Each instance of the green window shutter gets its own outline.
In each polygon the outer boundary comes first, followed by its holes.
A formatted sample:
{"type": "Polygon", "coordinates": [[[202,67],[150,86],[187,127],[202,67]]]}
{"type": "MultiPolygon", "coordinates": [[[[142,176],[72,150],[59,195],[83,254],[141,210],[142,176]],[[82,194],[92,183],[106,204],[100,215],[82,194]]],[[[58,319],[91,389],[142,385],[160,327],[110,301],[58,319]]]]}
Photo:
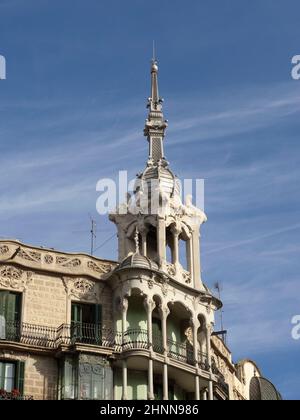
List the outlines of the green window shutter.
{"type": "Polygon", "coordinates": [[[100,324],[101,326],[102,322],[102,305],[97,304],[96,306],[95,304],[95,324],[100,324]]]}
{"type": "Polygon", "coordinates": [[[95,344],[101,345],[102,343],[102,305],[96,304],[98,305],[94,305],[94,309],[95,313],[94,315],[95,323],[95,344]]]}
{"type": "Polygon", "coordinates": [[[72,322],[78,323],[82,323],[82,309],[81,305],[74,303],[72,303],[72,311],[71,318],[72,322]]]}
{"type": "Polygon", "coordinates": [[[9,293],[8,296],[6,312],[6,319],[11,322],[13,322],[15,321],[16,309],[16,302],[17,298],[15,294],[9,293]]]}
{"type": "Polygon", "coordinates": [[[24,386],[25,368],[25,362],[18,361],[16,365],[16,388],[20,393],[22,396],[24,393],[24,386]]]}
{"type": "Polygon", "coordinates": [[[6,309],[7,305],[8,293],[7,291],[0,291],[0,316],[4,316],[6,319],[6,309]]]}
{"type": "Polygon", "coordinates": [[[4,363],[0,362],[0,389],[4,389],[4,382],[5,370],[3,369],[5,369],[4,365],[5,367],[4,363]]]}

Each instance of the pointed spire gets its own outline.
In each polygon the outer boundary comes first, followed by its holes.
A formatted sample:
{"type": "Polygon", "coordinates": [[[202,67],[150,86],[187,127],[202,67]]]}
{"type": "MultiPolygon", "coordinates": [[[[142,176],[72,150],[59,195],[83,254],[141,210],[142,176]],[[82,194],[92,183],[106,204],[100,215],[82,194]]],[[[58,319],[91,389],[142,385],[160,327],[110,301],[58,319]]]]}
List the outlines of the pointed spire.
{"type": "Polygon", "coordinates": [[[162,107],[161,105],[162,103],[162,98],[161,100],[159,96],[158,81],[158,63],[156,59],[152,59],[151,74],[151,98],[149,99],[150,109],[153,111],[161,111],[162,107]]]}
{"type": "Polygon", "coordinates": [[[168,124],[163,115],[162,108],[163,99],[161,99],[159,95],[158,82],[158,62],[155,56],[155,47],[153,43],[153,57],[151,61],[151,95],[148,101],[149,114],[145,124],[144,135],[148,138],[150,150],[149,155],[150,156],[149,161],[156,164],[164,159],[164,154],[163,141],[165,134],[165,130],[168,124]]]}

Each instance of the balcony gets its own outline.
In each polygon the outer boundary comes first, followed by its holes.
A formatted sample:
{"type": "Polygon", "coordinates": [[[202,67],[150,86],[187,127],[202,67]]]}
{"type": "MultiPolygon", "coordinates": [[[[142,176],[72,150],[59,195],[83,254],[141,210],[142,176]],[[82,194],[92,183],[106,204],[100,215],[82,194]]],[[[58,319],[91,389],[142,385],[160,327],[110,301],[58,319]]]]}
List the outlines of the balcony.
{"type": "MultiPolygon", "coordinates": [[[[117,353],[132,350],[150,350],[150,343],[148,337],[148,331],[143,329],[128,329],[123,336],[122,333],[116,333],[111,329],[105,329],[99,324],[76,323],[68,324],[63,324],[57,328],[17,322],[6,322],[4,326],[0,330],[0,343],[6,342],[15,343],[51,350],[57,350],[62,346],[73,346],[78,344],[95,346],[108,348],[117,353]]],[[[193,346],[189,343],[179,343],[169,339],[167,342],[168,346],[168,357],[174,360],[191,365],[195,364],[193,346]]],[[[163,343],[161,334],[153,335],[152,347],[154,352],[160,354],[164,353],[163,343]]],[[[206,354],[199,352],[198,359],[201,369],[209,371],[206,354]]]]}
{"type": "Polygon", "coordinates": [[[125,332],[123,339],[122,347],[123,351],[134,349],[149,349],[150,346],[148,338],[148,332],[147,330],[139,329],[130,329],[125,332]]]}
{"type": "Polygon", "coordinates": [[[38,346],[39,347],[56,348],[57,328],[47,327],[25,323],[21,323],[18,321],[12,321],[14,322],[7,321],[2,329],[1,327],[0,341],[6,341],[20,343],[26,345],[38,346]]]}
{"type": "Polygon", "coordinates": [[[114,334],[112,330],[103,328],[101,324],[77,323],[72,323],[71,325],[67,324],[63,324],[57,329],[56,342],[56,346],[65,345],[86,344],[104,347],[114,348],[115,344],[115,338],[114,334]]]}
{"type": "Polygon", "coordinates": [[[198,355],[199,366],[202,370],[207,371],[211,370],[210,369],[210,367],[208,363],[207,354],[200,351],[199,350],[198,355]]]}
{"type": "Polygon", "coordinates": [[[81,324],[77,323],[69,325],[67,324],[62,324],[59,328],[43,326],[25,323],[21,323],[16,321],[12,322],[7,321],[1,331],[0,338],[0,342],[9,342],[49,349],[57,349],[63,345],[69,346],[77,344],[87,344],[104,347],[111,348],[115,347],[115,339],[114,332],[109,329],[104,329],[101,325],[93,324],[81,324]]]}
{"type": "Polygon", "coordinates": [[[229,397],[229,385],[227,384],[224,376],[217,367],[216,365],[213,365],[212,368],[213,373],[217,376],[217,384],[218,386],[227,397],[229,397]]]}
{"type": "Polygon", "coordinates": [[[192,365],[194,365],[194,356],[193,347],[188,343],[183,343],[181,344],[176,342],[169,339],[168,342],[168,355],[169,357],[178,361],[192,365]]]}

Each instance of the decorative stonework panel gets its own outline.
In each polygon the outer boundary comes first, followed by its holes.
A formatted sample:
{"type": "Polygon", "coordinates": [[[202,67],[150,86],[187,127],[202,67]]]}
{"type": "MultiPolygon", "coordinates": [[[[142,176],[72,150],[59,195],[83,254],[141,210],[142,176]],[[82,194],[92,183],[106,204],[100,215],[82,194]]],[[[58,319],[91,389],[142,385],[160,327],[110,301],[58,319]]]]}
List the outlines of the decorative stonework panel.
{"type": "Polygon", "coordinates": [[[83,278],[68,278],[64,277],[63,280],[68,296],[72,296],[80,300],[84,300],[98,302],[101,294],[104,288],[104,284],[98,284],[90,280],[83,278]]]}
{"type": "Polygon", "coordinates": [[[75,280],[73,287],[71,290],[71,293],[80,297],[80,296],[89,294],[93,293],[93,292],[95,288],[95,283],[91,281],[84,279],[80,278],[82,279],[79,279],[75,280]]]}
{"type": "Polygon", "coordinates": [[[8,254],[9,250],[9,247],[5,245],[4,245],[0,247],[0,255],[4,255],[8,254]]]}
{"type": "Polygon", "coordinates": [[[44,262],[47,264],[53,264],[54,260],[54,257],[52,255],[48,254],[47,253],[44,257],[44,262]]]}
{"type": "Polygon", "coordinates": [[[65,257],[56,257],[56,262],[57,264],[67,268],[75,268],[81,266],[81,261],[77,258],[70,258],[72,259],[65,257]]]}
{"type": "Polygon", "coordinates": [[[3,287],[13,289],[25,289],[27,286],[31,281],[33,276],[32,272],[25,272],[19,269],[12,266],[5,266],[0,268],[0,287],[3,287]]]}
{"type": "Polygon", "coordinates": [[[88,268],[89,268],[93,271],[102,274],[107,274],[112,270],[112,266],[107,264],[96,264],[96,263],[92,261],[88,261],[87,264],[88,268]]]}
{"type": "Polygon", "coordinates": [[[18,257],[25,260],[32,262],[35,262],[40,263],[42,254],[38,252],[34,251],[25,251],[24,249],[20,249],[18,253],[18,257]]]}

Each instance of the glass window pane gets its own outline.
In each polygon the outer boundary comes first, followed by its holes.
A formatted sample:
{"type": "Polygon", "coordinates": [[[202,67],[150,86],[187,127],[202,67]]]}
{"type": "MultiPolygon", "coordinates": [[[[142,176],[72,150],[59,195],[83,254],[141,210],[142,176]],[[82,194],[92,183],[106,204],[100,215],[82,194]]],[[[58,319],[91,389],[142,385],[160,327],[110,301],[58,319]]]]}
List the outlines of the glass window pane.
{"type": "Polygon", "coordinates": [[[12,363],[1,362],[0,365],[0,388],[4,389],[5,391],[10,392],[14,389],[15,383],[15,365],[16,364],[12,363]]]}

